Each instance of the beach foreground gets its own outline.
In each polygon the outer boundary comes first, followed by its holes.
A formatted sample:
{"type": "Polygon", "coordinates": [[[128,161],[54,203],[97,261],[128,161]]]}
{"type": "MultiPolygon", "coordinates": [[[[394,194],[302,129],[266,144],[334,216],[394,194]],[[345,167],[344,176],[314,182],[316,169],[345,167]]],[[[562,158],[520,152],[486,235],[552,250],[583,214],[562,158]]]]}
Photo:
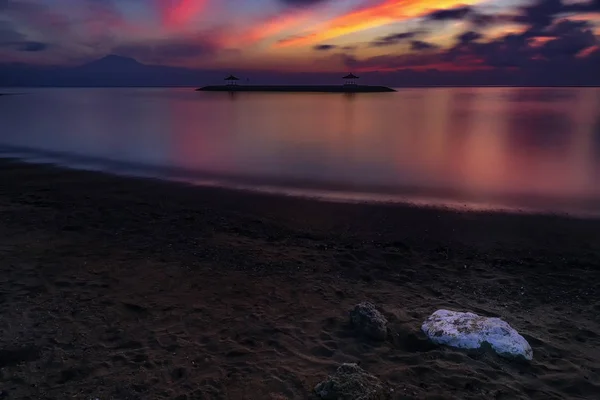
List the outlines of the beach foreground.
{"type": "Polygon", "coordinates": [[[311,399],[313,387],[344,362],[355,362],[393,388],[392,398],[538,399],[597,398],[600,391],[600,237],[600,221],[544,216],[463,213],[402,206],[339,204],[180,185],[150,180],[115,177],[101,173],[72,171],[0,160],[0,399],[311,399]],[[533,347],[534,360],[529,363],[503,359],[487,351],[462,351],[430,345],[420,330],[422,322],[439,307],[501,317],[521,333],[533,347]],[[373,302],[391,322],[391,338],[380,343],[357,336],[348,323],[348,311],[363,299],[373,302]]]}

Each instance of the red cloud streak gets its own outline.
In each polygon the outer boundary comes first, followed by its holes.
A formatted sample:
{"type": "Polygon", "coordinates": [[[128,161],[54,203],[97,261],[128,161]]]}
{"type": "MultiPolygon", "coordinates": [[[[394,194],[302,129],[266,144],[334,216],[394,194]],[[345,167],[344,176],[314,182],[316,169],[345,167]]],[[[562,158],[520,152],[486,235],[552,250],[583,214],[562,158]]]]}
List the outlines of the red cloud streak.
{"type": "Polygon", "coordinates": [[[206,4],[206,0],[158,0],[158,9],[162,25],[167,28],[172,29],[180,27],[183,27],[188,24],[198,15],[204,10],[206,4]]]}

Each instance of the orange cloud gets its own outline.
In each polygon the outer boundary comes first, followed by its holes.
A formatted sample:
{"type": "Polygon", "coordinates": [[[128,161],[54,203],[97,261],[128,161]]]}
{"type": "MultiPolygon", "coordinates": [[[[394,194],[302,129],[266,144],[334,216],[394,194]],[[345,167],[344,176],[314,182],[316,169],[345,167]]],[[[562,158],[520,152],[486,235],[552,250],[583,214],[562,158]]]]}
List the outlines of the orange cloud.
{"type": "Polygon", "coordinates": [[[246,30],[239,32],[232,32],[224,36],[220,43],[225,46],[237,46],[254,43],[281,33],[287,31],[306,25],[314,15],[313,11],[304,10],[294,11],[294,12],[276,15],[263,20],[246,30]]]}
{"type": "Polygon", "coordinates": [[[581,51],[575,56],[578,58],[585,58],[589,56],[593,53],[597,51],[600,51],[600,45],[597,45],[589,47],[588,48],[581,51]]]}
{"type": "Polygon", "coordinates": [[[204,10],[206,4],[206,0],[158,0],[158,5],[161,21],[163,26],[169,28],[175,28],[184,26],[191,22],[200,12],[204,10]]]}
{"type": "Polygon", "coordinates": [[[300,13],[284,14],[270,19],[254,27],[244,34],[242,40],[253,42],[261,40],[277,34],[286,30],[300,26],[311,18],[311,14],[304,12],[300,13]]]}
{"type": "Polygon", "coordinates": [[[310,35],[297,37],[284,40],[279,42],[277,46],[299,46],[312,44],[333,39],[348,34],[372,28],[379,27],[397,21],[422,16],[435,9],[442,9],[454,7],[461,5],[467,5],[481,2],[481,0],[386,0],[372,7],[362,8],[340,16],[333,19],[320,26],[315,29],[316,33],[310,35]]]}

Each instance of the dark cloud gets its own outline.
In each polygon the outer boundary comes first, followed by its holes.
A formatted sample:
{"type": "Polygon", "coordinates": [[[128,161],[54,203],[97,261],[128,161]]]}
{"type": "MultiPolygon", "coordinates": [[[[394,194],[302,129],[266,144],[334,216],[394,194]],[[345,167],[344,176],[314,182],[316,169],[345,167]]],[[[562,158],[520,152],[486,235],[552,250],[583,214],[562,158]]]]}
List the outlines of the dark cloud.
{"type": "Polygon", "coordinates": [[[544,57],[548,59],[559,57],[573,57],[582,51],[597,44],[598,40],[586,22],[580,21],[563,20],[558,23],[548,30],[547,34],[555,38],[543,44],[540,50],[540,54],[544,57]]]}
{"type": "Polygon", "coordinates": [[[474,12],[472,7],[466,6],[455,7],[455,8],[435,10],[424,17],[429,20],[436,21],[441,21],[460,20],[465,18],[474,12]]]}
{"type": "Polygon", "coordinates": [[[500,24],[508,22],[512,22],[512,17],[507,15],[494,15],[478,13],[477,12],[469,15],[467,20],[472,23],[476,27],[481,27],[481,28],[496,24],[500,24]]]}
{"type": "Polygon", "coordinates": [[[18,51],[27,52],[37,52],[46,50],[49,46],[45,43],[28,40],[26,35],[24,35],[17,30],[12,24],[6,21],[0,21],[0,48],[7,48],[18,51]]]}
{"type": "MultiPolygon", "coordinates": [[[[482,43],[470,41],[461,43],[448,51],[447,54],[454,55],[458,54],[463,55],[468,54],[483,61],[485,65],[492,67],[514,67],[526,69],[542,68],[549,71],[556,70],[573,71],[579,64],[592,65],[595,59],[591,57],[579,57],[581,52],[599,44],[598,39],[593,33],[588,23],[580,21],[562,20],[547,28],[538,36],[532,36],[531,30],[521,34],[510,34],[495,40],[486,43],[482,43]],[[536,38],[544,38],[545,42],[536,42],[536,38]]],[[[600,71],[600,63],[594,66],[600,71]]]]}
{"type": "Polygon", "coordinates": [[[393,55],[395,54],[375,56],[365,59],[359,59],[352,55],[346,54],[340,55],[341,60],[345,67],[355,70],[384,68],[388,69],[392,68],[401,69],[415,67],[432,64],[439,63],[439,54],[407,54],[393,55]]]}
{"type": "Polygon", "coordinates": [[[6,21],[0,21],[0,43],[9,43],[18,42],[24,40],[25,36],[18,31],[12,24],[6,21]]]}
{"type": "Polygon", "coordinates": [[[562,36],[576,34],[583,31],[588,31],[592,32],[587,28],[591,28],[589,22],[585,21],[576,21],[565,19],[560,21],[546,31],[542,36],[562,36]]]}
{"type": "Polygon", "coordinates": [[[435,10],[424,16],[426,23],[444,22],[451,21],[462,21],[469,22],[472,26],[481,28],[496,24],[508,22],[513,22],[513,17],[511,16],[498,14],[493,15],[480,13],[476,8],[468,6],[460,6],[452,8],[435,10]]]}
{"type": "Polygon", "coordinates": [[[530,26],[530,32],[539,32],[552,25],[557,18],[572,13],[585,13],[600,12],[600,0],[591,0],[587,2],[581,2],[573,3],[560,0],[536,0],[533,4],[519,9],[520,13],[512,19],[515,22],[530,26]]]}
{"type": "MultiPolygon", "coordinates": [[[[488,78],[490,83],[499,84],[527,85],[532,84],[600,84],[600,40],[594,33],[591,23],[579,20],[557,19],[563,13],[556,13],[557,7],[556,3],[542,7],[537,3],[530,7],[540,7],[535,11],[521,9],[528,25],[523,33],[506,35],[492,40],[485,40],[483,35],[477,31],[469,30],[457,36],[456,44],[448,49],[435,48],[429,43],[419,40],[411,40],[411,48],[417,53],[373,57],[366,59],[358,59],[347,54],[343,56],[343,64],[356,70],[365,69],[396,69],[404,71],[412,69],[447,69],[448,64],[471,71],[489,71],[478,73],[483,82],[488,78]],[[419,50],[432,50],[419,54],[419,50]],[[545,16],[550,16],[549,23],[545,16]]],[[[452,73],[467,80],[469,75],[456,72],[437,72],[433,75],[449,80],[452,73]]]]}
{"type": "Polygon", "coordinates": [[[469,43],[480,39],[484,36],[481,33],[473,31],[467,31],[457,36],[457,40],[458,39],[460,43],[469,43]]]}
{"type": "Polygon", "coordinates": [[[82,13],[77,18],[69,17],[63,10],[57,9],[49,2],[41,0],[0,0],[0,16],[6,16],[8,20],[16,22],[23,32],[29,32],[32,38],[12,47],[18,51],[41,51],[51,47],[55,49],[71,49],[75,53],[74,48],[83,46],[93,50],[104,50],[109,47],[113,37],[111,30],[122,20],[113,0],[78,0],[81,6],[82,13]],[[42,37],[43,43],[34,39],[42,37]],[[87,32],[82,36],[82,31],[87,32]]]}
{"type": "Polygon", "coordinates": [[[49,45],[45,43],[33,41],[30,41],[26,42],[20,43],[16,46],[19,51],[28,52],[40,52],[45,50],[48,49],[49,45]]]}
{"type": "Polygon", "coordinates": [[[191,39],[187,38],[158,40],[150,42],[134,43],[118,46],[113,49],[113,53],[118,55],[130,57],[143,61],[158,63],[167,63],[170,61],[179,61],[204,56],[213,56],[218,50],[212,43],[209,38],[200,39],[196,38],[191,39]]]}
{"type": "Polygon", "coordinates": [[[419,40],[415,40],[411,41],[411,50],[416,51],[423,51],[437,49],[438,47],[437,45],[427,42],[419,40]]]}
{"type": "Polygon", "coordinates": [[[44,7],[36,3],[16,1],[17,0],[0,0],[0,11],[5,12],[12,12],[31,11],[40,8],[44,8],[44,7]]]}
{"type": "Polygon", "coordinates": [[[422,32],[416,31],[410,31],[408,32],[404,32],[392,34],[386,36],[380,37],[376,39],[369,44],[372,46],[378,47],[389,46],[394,45],[403,41],[414,38],[422,32]]]}
{"type": "Polygon", "coordinates": [[[592,0],[587,3],[583,4],[577,4],[572,6],[576,9],[574,10],[577,11],[577,7],[579,7],[579,11],[588,12],[600,12],[600,0],[592,0]]]}
{"type": "Polygon", "coordinates": [[[516,22],[531,26],[532,29],[539,30],[551,25],[557,15],[564,13],[569,11],[569,7],[566,7],[561,0],[537,0],[534,4],[522,8],[520,15],[516,16],[515,21],[516,22]]]}
{"type": "Polygon", "coordinates": [[[321,51],[328,51],[334,49],[338,47],[336,45],[326,44],[321,44],[313,47],[314,50],[321,51]]]}
{"type": "MultiPolygon", "coordinates": [[[[485,60],[486,64],[492,67],[499,68],[521,68],[526,66],[535,55],[534,49],[532,45],[532,40],[523,35],[515,34],[509,34],[502,38],[488,43],[478,44],[472,43],[467,46],[462,46],[462,52],[470,53],[485,60]]],[[[456,47],[447,53],[451,54],[453,50],[456,51],[456,47]]]]}

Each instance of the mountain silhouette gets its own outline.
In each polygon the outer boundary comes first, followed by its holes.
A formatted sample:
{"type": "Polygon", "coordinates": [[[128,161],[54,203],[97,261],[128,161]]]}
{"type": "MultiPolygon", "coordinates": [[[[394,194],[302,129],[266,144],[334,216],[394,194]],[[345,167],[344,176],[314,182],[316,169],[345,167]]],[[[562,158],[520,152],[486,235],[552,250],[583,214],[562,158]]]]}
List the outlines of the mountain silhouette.
{"type": "Polygon", "coordinates": [[[0,64],[0,86],[86,86],[90,87],[117,86],[197,86],[203,84],[221,82],[223,73],[221,71],[195,70],[184,68],[144,64],[132,58],[111,54],[84,64],[72,67],[56,66],[39,66],[23,64],[0,64]]]}

